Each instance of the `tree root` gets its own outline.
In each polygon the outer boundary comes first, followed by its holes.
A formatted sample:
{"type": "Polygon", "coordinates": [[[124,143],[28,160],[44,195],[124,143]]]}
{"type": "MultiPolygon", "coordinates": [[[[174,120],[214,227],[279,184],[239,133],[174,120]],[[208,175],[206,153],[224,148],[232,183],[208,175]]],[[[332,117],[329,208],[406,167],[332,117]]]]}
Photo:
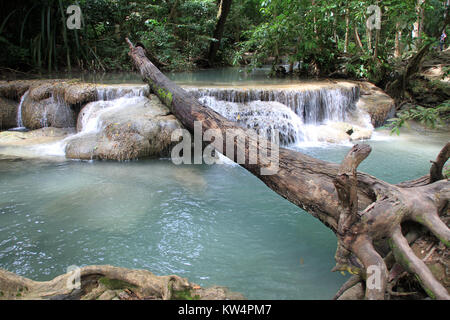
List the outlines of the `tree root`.
{"type": "MultiPolygon", "coordinates": [[[[450,247],[450,230],[438,215],[447,212],[450,195],[449,181],[443,179],[442,173],[438,173],[443,167],[449,156],[450,144],[447,144],[440,153],[431,170],[429,184],[411,187],[406,184],[404,187],[389,185],[387,191],[385,184],[382,189],[375,186],[371,186],[375,201],[364,209],[358,208],[357,175],[356,170],[358,166],[370,153],[370,146],[354,145],[342,163],[335,181],[335,186],[341,206],[341,210],[337,229],[338,245],[335,258],[336,264],[332,271],[348,271],[353,274],[358,274],[345,283],[335,296],[336,299],[363,278],[366,282],[365,299],[383,299],[387,296],[405,296],[415,294],[395,292],[392,289],[399,278],[398,271],[389,271],[385,262],[386,258],[392,259],[392,254],[397,262],[406,270],[414,275],[430,298],[450,300],[450,295],[445,288],[433,275],[424,262],[415,255],[408,242],[402,233],[401,224],[407,221],[418,222],[429,230],[448,247],[450,247]],[[373,245],[377,241],[388,241],[392,251],[383,258],[373,245]]],[[[392,268],[399,267],[394,262],[392,268]]]]}
{"type": "Polygon", "coordinates": [[[450,296],[446,289],[442,285],[441,283],[436,280],[424,262],[415,255],[404,236],[403,236],[400,228],[397,228],[393,233],[391,246],[397,261],[408,271],[415,274],[422,286],[430,297],[442,300],[450,300],[450,296]]]}
{"type": "Polygon", "coordinates": [[[354,275],[348,279],[341,287],[335,295],[332,300],[336,300],[343,295],[344,292],[351,288],[362,280],[360,275],[354,275]]]}
{"type": "MultiPolygon", "coordinates": [[[[357,166],[370,154],[370,146],[355,145],[340,166],[313,158],[298,152],[283,148],[277,148],[277,158],[278,170],[271,171],[269,175],[262,173],[272,162],[271,158],[264,156],[273,151],[272,147],[266,148],[258,141],[249,138],[248,142],[240,144],[234,141],[234,154],[228,156],[232,161],[237,162],[236,154],[243,154],[247,160],[251,151],[255,146],[260,156],[255,164],[246,161],[240,165],[249,171],[281,196],[313,215],[336,233],[338,240],[335,271],[349,271],[360,275],[366,282],[366,299],[383,299],[387,294],[388,268],[383,258],[387,254],[382,248],[389,247],[387,241],[392,238],[396,230],[401,230],[401,224],[410,221],[421,221],[448,246],[448,227],[438,221],[441,214],[447,211],[450,197],[450,183],[446,180],[431,181],[441,176],[434,175],[398,185],[393,185],[364,173],[357,173],[357,166]]],[[[193,96],[172,82],[157,69],[146,57],[142,48],[136,47],[127,39],[130,49],[130,56],[143,78],[151,88],[188,130],[194,131],[196,122],[200,121],[204,131],[211,129],[219,129],[225,137],[227,129],[239,129],[238,125],[203,105],[193,96]]],[[[221,150],[228,150],[225,141],[213,143],[214,148],[221,150]]],[[[445,163],[447,152],[442,151],[442,159],[437,159],[437,163],[445,163]]],[[[420,60],[427,49],[423,49],[414,59],[420,60]]],[[[405,74],[415,71],[411,62],[405,74]]]]}
{"type": "Polygon", "coordinates": [[[241,294],[230,292],[227,288],[221,287],[202,288],[186,279],[175,275],[163,276],[157,276],[147,270],[134,270],[110,266],[86,266],[55,278],[51,281],[39,282],[24,278],[4,270],[0,269],[0,300],[118,300],[154,300],[187,299],[224,300],[240,300],[244,298],[241,294]]]}

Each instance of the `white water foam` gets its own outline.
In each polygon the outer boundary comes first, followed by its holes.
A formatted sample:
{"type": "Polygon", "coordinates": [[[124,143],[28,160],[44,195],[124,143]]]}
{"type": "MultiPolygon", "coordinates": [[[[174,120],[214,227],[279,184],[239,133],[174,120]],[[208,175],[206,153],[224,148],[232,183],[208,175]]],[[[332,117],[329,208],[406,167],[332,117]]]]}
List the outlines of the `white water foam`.
{"type": "Polygon", "coordinates": [[[43,155],[52,156],[65,156],[65,150],[68,143],[73,139],[89,133],[95,133],[100,131],[103,125],[102,120],[102,115],[138,104],[141,101],[148,95],[148,87],[123,86],[119,88],[112,87],[99,89],[99,97],[101,100],[90,103],[83,108],[81,112],[79,124],[80,125],[79,132],[73,135],[69,136],[62,140],[54,143],[40,145],[33,147],[33,150],[38,152],[43,155]]]}
{"type": "MultiPolygon", "coordinates": [[[[346,98],[334,91],[329,94],[321,92],[320,105],[316,96],[314,104],[298,98],[309,94],[288,94],[284,95],[284,101],[288,101],[288,105],[275,101],[269,94],[268,101],[251,100],[252,94],[248,92],[238,100],[236,92],[231,91],[221,95],[218,90],[214,90],[212,96],[204,95],[198,99],[201,103],[211,108],[229,120],[237,122],[249,129],[254,129],[268,138],[274,130],[278,130],[280,134],[280,143],[284,146],[311,147],[326,146],[333,144],[351,145],[350,136],[346,134],[345,127],[365,131],[366,135],[372,133],[373,127],[370,121],[370,116],[361,110],[354,107],[353,98],[346,98]],[[220,100],[218,97],[238,101],[248,101],[244,103],[220,100]],[[287,98],[289,96],[297,99],[295,104],[287,98]],[[351,104],[346,108],[345,103],[351,104]],[[321,112],[316,111],[321,108],[321,112]],[[307,115],[304,110],[308,110],[307,115]],[[320,117],[324,120],[319,121],[320,117]]],[[[254,94],[255,98],[262,94],[254,94]]]]}
{"type": "Polygon", "coordinates": [[[28,96],[29,94],[29,90],[27,90],[21,98],[18,108],[17,113],[17,128],[13,128],[16,130],[25,129],[22,118],[22,110],[23,104],[25,100],[28,96]]]}

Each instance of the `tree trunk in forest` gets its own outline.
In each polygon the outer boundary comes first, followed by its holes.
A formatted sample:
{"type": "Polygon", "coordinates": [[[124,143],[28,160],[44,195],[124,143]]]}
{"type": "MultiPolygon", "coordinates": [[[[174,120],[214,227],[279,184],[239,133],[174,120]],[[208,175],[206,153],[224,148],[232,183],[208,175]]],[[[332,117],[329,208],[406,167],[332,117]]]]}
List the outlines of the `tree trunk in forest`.
{"type": "Polygon", "coordinates": [[[378,59],[378,52],[380,37],[380,29],[376,29],[375,42],[374,48],[373,59],[376,60],[378,59]]]}
{"type": "Polygon", "coordinates": [[[215,59],[220,46],[227,17],[231,9],[232,0],[220,0],[220,2],[217,17],[217,21],[215,29],[213,34],[213,38],[217,41],[211,41],[210,48],[208,57],[209,65],[212,66],[214,65],[215,59]]]}
{"type": "MultiPolygon", "coordinates": [[[[380,28],[376,28],[375,39],[374,50],[373,55],[373,59],[375,62],[378,58],[378,51],[381,34],[381,25],[380,28]]],[[[378,0],[377,3],[378,7],[380,4],[380,3],[378,0]]],[[[380,11],[380,15],[381,15],[381,9],[380,11]]],[[[381,21],[381,17],[380,16],[380,21],[381,21]]]]}
{"type": "Polygon", "coordinates": [[[422,7],[422,4],[426,1],[424,0],[417,0],[416,7],[416,15],[417,17],[415,22],[413,26],[412,38],[415,39],[416,47],[419,48],[421,44],[421,39],[423,28],[423,23],[424,11],[422,7]]]}
{"type": "Polygon", "coordinates": [[[345,35],[344,52],[345,53],[347,53],[348,52],[349,40],[350,24],[349,9],[346,9],[345,18],[346,26],[345,35]]]}
{"type": "Polygon", "coordinates": [[[333,13],[333,18],[334,16],[333,23],[333,38],[335,43],[337,44],[338,42],[337,26],[337,22],[338,16],[335,11],[331,12],[333,13]]]}
{"type": "Polygon", "coordinates": [[[169,16],[167,21],[169,22],[173,22],[174,19],[176,14],[179,3],[179,0],[175,0],[175,2],[171,9],[169,16]]]}
{"type": "Polygon", "coordinates": [[[373,52],[372,51],[372,32],[370,28],[366,28],[367,45],[369,53],[373,52]]]}
{"type": "MultiPolygon", "coordinates": [[[[404,99],[410,78],[419,71],[421,70],[423,58],[428,54],[431,47],[431,43],[429,43],[424,45],[415,55],[410,58],[408,63],[406,67],[402,73],[393,81],[387,84],[386,89],[387,92],[398,101],[404,99]]],[[[438,30],[432,37],[439,38],[441,30],[445,30],[450,23],[450,15],[446,14],[445,18],[442,25],[438,30]]],[[[446,11],[447,13],[448,7],[446,11]]]]}
{"type": "MultiPolygon", "coordinates": [[[[318,35],[317,22],[317,18],[315,13],[314,11],[313,20],[313,28],[316,40],[320,39],[319,38],[318,35]]],[[[315,0],[312,0],[312,6],[314,7],[316,3],[315,4],[315,0]]]]}
{"type": "Polygon", "coordinates": [[[397,22],[396,25],[395,42],[394,58],[395,57],[400,57],[401,55],[401,50],[400,46],[401,36],[402,34],[400,22],[397,22]]]}
{"type": "Polygon", "coordinates": [[[438,181],[430,182],[430,175],[414,182],[406,182],[400,185],[393,185],[364,173],[357,172],[357,166],[371,153],[371,147],[367,145],[357,145],[353,147],[340,165],[316,159],[295,151],[279,147],[272,143],[250,135],[245,137],[243,143],[232,134],[231,140],[226,138],[229,134],[243,129],[236,123],[228,120],[211,109],[203,105],[192,95],[172,82],[149,61],[140,47],[136,47],[127,39],[130,49],[130,56],[141,75],[153,91],[190,132],[200,129],[203,134],[211,130],[218,131],[224,138],[218,139],[216,134],[211,146],[218,150],[227,150],[224,154],[257,177],[278,194],[305,210],[329,227],[337,235],[338,243],[335,271],[350,271],[366,281],[365,298],[370,299],[384,299],[389,278],[389,267],[393,266],[383,260],[389,254],[380,249],[380,243],[390,245],[396,261],[416,276],[429,295],[441,299],[450,299],[450,295],[440,282],[435,279],[426,265],[414,255],[402,232],[402,223],[409,221],[413,221],[426,227],[449,248],[450,244],[450,229],[440,220],[440,215],[449,214],[450,182],[435,172],[442,168],[449,155],[449,144],[445,147],[435,162],[432,177],[438,181]],[[256,150],[258,155],[256,162],[249,161],[256,150]],[[379,280],[377,285],[372,284],[375,276],[379,280]],[[240,159],[238,155],[245,155],[244,159],[240,159]]]}
{"type": "Polygon", "coordinates": [[[359,36],[358,30],[356,24],[354,26],[355,41],[358,45],[362,52],[363,53],[364,53],[364,49],[363,45],[359,36]]]}

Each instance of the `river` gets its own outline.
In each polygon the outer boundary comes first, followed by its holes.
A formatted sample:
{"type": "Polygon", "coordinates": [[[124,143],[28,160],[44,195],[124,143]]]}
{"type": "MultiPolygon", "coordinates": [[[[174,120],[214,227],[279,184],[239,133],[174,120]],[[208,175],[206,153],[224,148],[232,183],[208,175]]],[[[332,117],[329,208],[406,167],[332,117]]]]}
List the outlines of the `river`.
{"type": "MultiPolygon", "coordinates": [[[[250,299],[330,299],[347,278],[338,273],[332,273],[336,243],[335,235],[316,219],[278,195],[241,167],[230,163],[219,165],[176,166],[168,159],[145,160],[126,162],[88,161],[70,161],[62,157],[29,157],[12,152],[10,148],[0,148],[0,267],[35,280],[49,280],[65,272],[67,267],[102,264],[149,270],[158,275],[177,274],[203,286],[218,285],[228,287],[250,299]]],[[[385,130],[377,130],[369,142],[374,151],[359,169],[391,183],[417,178],[427,173],[430,166],[429,160],[434,159],[448,138],[448,134],[406,132],[398,136],[390,136],[385,130]]],[[[223,73],[185,73],[173,77],[179,84],[200,85],[209,84],[258,85],[260,80],[266,85],[281,83],[258,76],[242,79],[238,72],[223,73]]],[[[291,148],[328,161],[340,162],[350,148],[349,144],[292,145],[291,148]]],[[[123,81],[113,77],[102,81],[118,83],[123,81]]],[[[126,82],[135,82],[127,77],[126,82]]]]}

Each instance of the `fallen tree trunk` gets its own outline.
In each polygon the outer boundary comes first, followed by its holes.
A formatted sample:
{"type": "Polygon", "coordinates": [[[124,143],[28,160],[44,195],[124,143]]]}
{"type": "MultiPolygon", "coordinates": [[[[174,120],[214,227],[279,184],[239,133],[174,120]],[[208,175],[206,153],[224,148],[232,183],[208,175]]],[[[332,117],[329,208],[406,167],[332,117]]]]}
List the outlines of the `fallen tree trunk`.
{"type": "MultiPolygon", "coordinates": [[[[190,94],[172,82],[157,69],[146,57],[142,48],[136,47],[127,39],[130,49],[129,54],[137,68],[154,93],[170,108],[172,112],[191,133],[201,123],[202,132],[212,129],[219,131],[226,139],[214,139],[212,145],[218,150],[228,150],[223,154],[238,163],[265,183],[269,188],[314,216],[336,233],[338,240],[335,271],[349,271],[357,274],[366,281],[365,298],[370,299],[385,299],[391,263],[386,262],[386,253],[379,249],[388,243],[392,249],[395,260],[410,272],[415,274],[428,294],[438,299],[450,299],[449,293],[433,276],[425,264],[413,254],[402,232],[402,223],[409,221],[413,221],[426,227],[449,248],[450,244],[450,229],[440,220],[440,215],[448,214],[450,191],[450,184],[447,178],[432,182],[429,176],[399,185],[393,185],[364,173],[357,172],[358,165],[370,154],[371,148],[366,145],[355,145],[340,166],[335,164],[313,158],[298,152],[283,148],[264,140],[248,136],[243,144],[233,138],[228,146],[226,138],[230,131],[243,130],[237,124],[228,120],[208,107],[204,106],[190,94]],[[258,154],[257,162],[250,161],[250,156],[256,149],[258,154]],[[239,161],[238,155],[245,155],[244,161],[239,161]]],[[[434,171],[438,168],[442,168],[448,157],[448,152],[441,152],[433,169],[433,181],[438,175],[434,171]]]]}

